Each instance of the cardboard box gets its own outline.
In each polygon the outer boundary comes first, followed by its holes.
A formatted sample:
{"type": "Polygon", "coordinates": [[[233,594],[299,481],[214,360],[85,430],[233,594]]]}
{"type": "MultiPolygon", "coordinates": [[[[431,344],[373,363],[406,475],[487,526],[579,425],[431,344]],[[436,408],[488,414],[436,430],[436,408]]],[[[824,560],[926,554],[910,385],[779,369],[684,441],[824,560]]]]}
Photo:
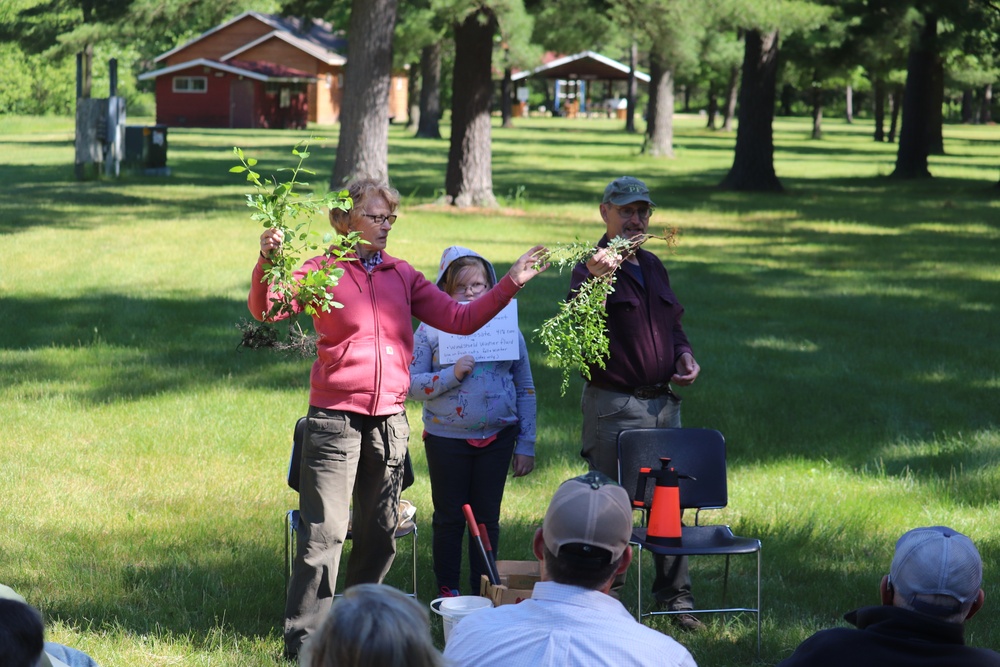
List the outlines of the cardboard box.
{"type": "Polygon", "coordinates": [[[496,563],[501,583],[497,585],[492,585],[484,574],[481,579],[481,596],[490,598],[495,606],[506,604],[514,604],[530,597],[534,586],[540,579],[540,564],[537,560],[531,561],[511,561],[501,560],[496,563]]]}

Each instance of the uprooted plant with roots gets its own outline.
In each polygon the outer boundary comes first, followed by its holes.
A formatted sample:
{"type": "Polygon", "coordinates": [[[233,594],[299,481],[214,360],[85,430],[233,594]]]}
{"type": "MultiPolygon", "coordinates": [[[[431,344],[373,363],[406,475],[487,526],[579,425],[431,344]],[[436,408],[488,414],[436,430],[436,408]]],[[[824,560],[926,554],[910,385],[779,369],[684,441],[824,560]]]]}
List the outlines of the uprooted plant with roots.
{"type": "Polygon", "coordinates": [[[316,175],[313,171],[303,168],[303,164],[310,154],[308,150],[310,139],[295,144],[291,152],[297,161],[293,167],[278,168],[275,172],[289,174],[286,181],[274,175],[262,179],[256,158],[249,157],[237,146],[232,150],[241,163],[229,169],[230,173],[245,173],[247,182],[254,186],[254,192],[245,195],[246,205],[254,210],[250,217],[266,229],[275,228],[283,233],[282,245],[267,256],[263,279],[277,297],[266,312],[260,314],[264,323],[243,321],[238,326],[242,332],[241,346],[253,349],[268,348],[294,352],[307,357],[315,354],[315,337],[304,332],[297,318],[301,313],[311,316],[343,306],[334,299],[334,290],[344,272],[338,262],[352,260],[346,257],[362,240],[356,231],[344,236],[331,231],[321,234],[311,228],[310,217],[330,209],[349,210],[353,203],[346,190],[335,192],[309,192],[309,182],[300,181],[300,177],[316,175]],[[296,277],[294,272],[304,259],[320,252],[329,259],[320,268],[296,277]],[[270,321],[285,320],[289,327],[284,341],[270,321]]]}

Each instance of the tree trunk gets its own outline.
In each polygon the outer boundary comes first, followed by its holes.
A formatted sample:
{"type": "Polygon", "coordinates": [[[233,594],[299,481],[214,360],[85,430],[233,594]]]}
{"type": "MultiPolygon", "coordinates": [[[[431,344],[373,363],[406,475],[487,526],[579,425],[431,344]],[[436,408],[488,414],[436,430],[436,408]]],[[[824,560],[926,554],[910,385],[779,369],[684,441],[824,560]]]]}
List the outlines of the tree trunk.
{"type": "Polygon", "coordinates": [[[638,50],[637,43],[633,41],[630,48],[630,66],[627,87],[627,103],[625,131],[628,133],[636,133],[635,120],[635,110],[637,94],[637,81],[635,73],[636,72],[638,57],[638,50]]]}
{"type": "Polygon", "coordinates": [[[944,67],[942,58],[937,54],[936,48],[932,71],[930,95],[928,102],[928,151],[930,155],[945,155],[943,135],[944,67]]]}
{"type": "Polygon", "coordinates": [[[890,122],[890,129],[887,138],[887,143],[893,143],[896,139],[903,93],[898,85],[892,87],[888,97],[891,111],[890,122]]]}
{"type": "Polygon", "coordinates": [[[349,40],[338,148],[330,186],[338,190],[355,175],[363,175],[383,179],[387,178],[389,111],[388,106],[392,60],[392,40],[397,12],[397,0],[353,0],[348,35],[364,35],[364,39],[349,40]]]}
{"type": "Polygon", "coordinates": [[[823,93],[819,87],[814,87],[812,91],[812,126],[811,139],[818,140],[822,138],[823,93]]]}
{"type": "Polygon", "coordinates": [[[775,174],[773,162],[773,127],[779,38],[777,30],[763,34],[757,31],[748,31],[745,36],[745,53],[740,91],[739,120],[733,166],[720,184],[723,189],[761,191],[782,191],[783,187],[775,174]]]}
{"type": "Polygon", "coordinates": [[[786,117],[793,115],[793,107],[797,92],[793,84],[787,83],[782,86],[779,98],[780,98],[780,103],[778,115],[786,117]]]}
{"type": "Polygon", "coordinates": [[[452,126],[445,189],[448,202],[459,207],[478,206],[496,206],[496,201],[492,190],[490,106],[492,87],[491,71],[493,38],[498,28],[498,19],[490,8],[481,7],[455,26],[455,57],[453,73],[452,126]]]}
{"type": "Polygon", "coordinates": [[[504,75],[501,86],[501,106],[502,128],[513,128],[512,118],[513,114],[513,94],[512,71],[510,67],[504,69],[504,75]]]}
{"type": "Polygon", "coordinates": [[[707,121],[706,128],[712,130],[716,129],[715,124],[718,111],[717,91],[716,91],[714,82],[710,82],[708,92],[707,117],[707,121]]]}
{"type": "Polygon", "coordinates": [[[663,54],[654,52],[650,54],[650,105],[647,135],[648,139],[643,151],[654,157],[674,157],[672,142],[673,134],[673,116],[675,103],[674,84],[674,71],[672,65],[668,64],[663,54]]]}
{"type": "Polygon", "coordinates": [[[660,89],[656,83],[662,75],[660,71],[661,63],[651,55],[649,62],[649,71],[650,81],[648,87],[648,94],[646,114],[646,129],[642,147],[640,153],[646,153],[651,138],[655,132],[655,128],[657,117],[658,97],[660,89]]]}
{"type": "Polygon", "coordinates": [[[411,63],[409,67],[408,86],[408,113],[406,125],[406,129],[411,129],[419,126],[419,118],[420,112],[418,100],[419,94],[419,63],[411,63]]]}
{"type": "Polygon", "coordinates": [[[991,109],[992,103],[992,98],[993,84],[985,84],[983,92],[983,97],[979,113],[979,123],[984,124],[988,124],[992,123],[991,109]]]}
{"type": "Polygon", "coordinates": [[[416,136],[420,137],[437,139],[441,138],[439,123],[441,115],[440,101],[441,71],[441,42],[436,42],[423,48],[421,54],[421,81],[419,122],[416,136]]]}
{"type": "Polygon", "coordinates": [[[854,119],[853,110],[853,88],[849,83],[845,90],[845,119],[848,124],[852,124],[854,119]]]}
{"type": "Polygon", "coordinates": [[[726,104],[724,110],[724,116],[721,130],[727,132],[732,132],[733,128],[733,122],[736,112],[739,91],[740,69],[740,65],[733,65],[730,70],[730,75],[726,95],[726,104]]]}
{"type": "Polygon", "coordinates": [[[974,96],[973,92],[969,87],[962,90],[961,105],[961,122],[964,124],[972,124],[978,121],[977,115],[974,111],[974,96]]]}
{"type": "MultiPolygon", "coordinates": [[[[81,93],[78,97],[90,99],[92,94],[93,44],[88,40],[87,44],[84,46],[82,60],[82,68],[81,93]]],[[[80,4],[82,12],[83,23],[88,24],[92,23],[94,19],[94,13],[96,9],[95,0],[83,0],[80,4]]]]}
{"type": "Polygon", "coordinates": [[[886,93],[884,81],[880,75],[874,75],[872,80],[874,103],[874,140],[882,143],[885,139],[884,129],[886,93]]]}
{"type": "Polygon", "coordinates": [[[926,16],[924,25],[918,38],[910,47],[903,103],[902,120],[896,165],[892,176],[898,178],[927,178],[931,176],[928,167],[930,116],[929,102],[933,96],[931,91],[934,63],[936,55],[936,36],[937,20],[931,16],[926,16]]]}

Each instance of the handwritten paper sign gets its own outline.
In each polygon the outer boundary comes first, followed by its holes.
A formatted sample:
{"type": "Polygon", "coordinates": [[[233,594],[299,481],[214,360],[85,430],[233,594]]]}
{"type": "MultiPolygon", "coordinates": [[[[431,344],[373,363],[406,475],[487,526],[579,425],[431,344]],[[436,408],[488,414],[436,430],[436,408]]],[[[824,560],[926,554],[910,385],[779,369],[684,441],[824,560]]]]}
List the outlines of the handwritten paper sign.
{"type": "Polygon", "coordinates": [[[472,355],[476,362],[515,360],[519,358],[518,318],[516,300],[512,300],[501,312],[474,334],[465,336],[439,332],[439,363],[443,365],[454,364],[460,356],[472,355]]]}

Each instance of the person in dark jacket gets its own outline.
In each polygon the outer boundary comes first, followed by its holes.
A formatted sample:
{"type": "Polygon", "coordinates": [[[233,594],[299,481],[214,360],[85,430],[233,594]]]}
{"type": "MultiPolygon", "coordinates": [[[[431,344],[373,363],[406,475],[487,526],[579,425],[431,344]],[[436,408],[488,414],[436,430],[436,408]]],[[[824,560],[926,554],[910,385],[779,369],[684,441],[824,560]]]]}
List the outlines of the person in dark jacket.
{"type": "MultiPolygon", "coordinates": [[[[606,188],[599,210],[607,231],[598,244],[599,250],[585,263],[578,264],[572,273],[570,299],[584,282],[617,270],[614,290],[606,300],[609,353],[605,369],[595,365],[589,368],[590,380],[584,386],[581,405],[583,416],[581,455],[586,459],[591,470],[598,470],[613,479],[618,480],[617,438],[620,431],[632,428],[681,427],[680,398],[671,387],[691,386],[701,371],[680,321],[684,311],[672,289],[667,271],[658,256],[640,247],[624,258],[606,247],[614,237],[634,238],[646,233],[654,206],[645,182],[626,175],[614,180],[606,188]]],[[[686,559],[657,557],[653,593],[660,607],[672,611],[686,611],[695,608],[686,559]]],[[[682,613],[671,617],[684,630],[699,630],[704,626],[694,615],[682,613]]]]}
{"type": "Polygon", "coordinates": [[[881,606],[863,607],[844,616],[856,628],[834,628],[820,631],[807,639],[777,667],[816,667],[848,665],[855,667],[1000,667],[1000,654],[990,650],[966,646],[964,639],[964,622],[974,616],[983,606],[982,563],[977,549],[968,537],[947,527],[936,526],[911,529],[898,540],[889,575],[882,577],[880,586],[881,606]]]}

